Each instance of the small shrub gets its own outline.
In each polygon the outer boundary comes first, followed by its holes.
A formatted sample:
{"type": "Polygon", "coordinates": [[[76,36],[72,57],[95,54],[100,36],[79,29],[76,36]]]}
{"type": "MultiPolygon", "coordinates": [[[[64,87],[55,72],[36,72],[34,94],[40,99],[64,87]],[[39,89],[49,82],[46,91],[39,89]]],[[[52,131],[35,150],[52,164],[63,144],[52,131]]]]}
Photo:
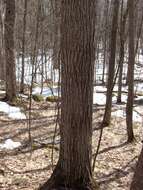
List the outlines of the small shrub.
{"type": "Polygon", "coordinates": [[[118,93],[113,92],[112,95],[113,98],[115,96],[116,98],[117,94],[118,93]]]}
{"type": "Polygon", "coordinates": [[[137,92],[136,95],[139,96],[143,96],[143,92],[137,92]]]}
{"type": "Polygon", "coordinates": [[[46,101],[51,102],[56,102],[61,101],[61,98],[57,96],[50,96],[46,98],[46,101]]]}
{"type": "Polygon", "coordinates": [[[44,100],[43,96],[39,94],[36,94],[32,95],[33,100],[37,102],[40,102],[44,100]]]}

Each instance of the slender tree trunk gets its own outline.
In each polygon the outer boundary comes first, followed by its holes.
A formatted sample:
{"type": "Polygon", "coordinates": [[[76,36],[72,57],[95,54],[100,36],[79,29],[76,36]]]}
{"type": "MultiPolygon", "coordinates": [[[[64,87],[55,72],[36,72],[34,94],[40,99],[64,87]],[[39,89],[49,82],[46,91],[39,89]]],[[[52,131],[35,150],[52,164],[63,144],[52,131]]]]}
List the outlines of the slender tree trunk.
{"type": "Polygon", "coordinates": [[[125,32],[126,20],[128,13],[128,6],[124,14],[123,16],[123,0],[122,1],[121,11],[120,26],[120,49],[119,64],[119,72],[118,87],[118,92],[117,103],[121,103],[122,102],[121,98],[122,92],[122,78],[123,72],[124,58],[125,42],[125,32]]]}
{"type": "Polygon", "coordinates": [[[134,92],[134,68],[135,60],[134,39],[134,0],[128,0],[129,12],[129,52],[128,69],[128,94],[126,110],[126,122],[127,126],[128,142],[132,142],[134,138],[133,129],[133,110],[134,92]]]}
{"type": "MultiPolygon", "coordinates": [[[[41,49],[41,93],[40,91],[41,95],[43,91],[44,75],[44,35],[42,32],[41,41],[42,42],[41,49]]],[[[43,31],[43,22],[41,22],[41,27],[43,31]]],[[[40,11],[43,11],[43,8],[41,8],[42,10],[40,11]]],[[[41,13],[43,14],[43,12],[41,13]]],[[[43,19],[43,15],[42,16],[43,19]]],[[[45,61],[46,63],[46,60],[45,61]]]]}
{"type": "Polygon", "coordinates": [[[105,126],[110,124],[111,113],[112,101],[112,94],[114,82],[115,65],[116,46],[117,31],[118,23],[118,14],[119,10],[120,0],[114,0],[113,3],[113,11],[112,28],[111,34],[110,51],[109,65],[108,74],[108,79],[107,88],[106,103],[105,112],[103,121],[103,125],[105,125],[105,126]]]}
{"type": "Polygon", "coordinates": [[[108,17],[109,5],[109,0],[105,0],[105,6],[104,10],[105,8],[104,13],[105,22],[104,33],[104,55],[103,68],[102,79],[102,83],[105,84],[105,74],[106,68],[107,54],[107,42],[108,28],[108,19],[107,15],[108,17]]]}
{"type": "Polygon", "coordinates": [[[0,79],[5,81],[5,64],[4,49],[4,15],[3,17],[4,13],[4,3],[2,0],[0,3],[0,69],[1,67],[0,72],[0,79]]]}
{"type": "Polygon", "coordinates": [[[27,8],[27,0],[25,0],[24,3],[24,10],[23,25],[23,29],[22,44],[22,70],[21,77],[20,92],[23,93],[24,91],[24,81],[25,67],[25,62],[24,64],[25,56],[25,37],[26,33],[25,35],[26,31],[26,22],[27,8]]]}
{"type": "Polygon", "coordinates": [[[15,15],[15,0],[6,0],[6,6],[5,23],[5,31],[4,35],[5,43],[5,51],[6,69],[6,100],[13,101],[16,95],[16,80],[15,65],[15,61],[14,44],[14,33],[15,15]]]}
{"type": "Polygon", "coordinates": [[[95,0],[81,0],[75,1],[67,0],[63,0],[62,5],[61,38],[61,98],[62,96],[61,105],[61,115],[60,134],[61,138],[60,149],[60,154],[58,163],[49,181],[42,186],[39,190],[50,190],[54,188],[58,190],[62,187],[62,189],[80,189],[82,190],[93,189],[92,182],[91,160],[92,150],[91,144],[92,136],[92,117],[93,77],[93,73],[95,54],[94,33],[95,35],[95,0]]]}
{"type": "Polygon", "coordinates": [[[33,50],[33,61],[32,61],[34,65],[33,66],[34,71],[33,69],[33,76],[34,74],[33,78],[33,82],[35,82],[36,84],[37,80],[37,74],[38,64],[37,66],[38,59],[37,61],[38,57],[38,46],[39,32],[40,21],[39,23],[40,19],[38,18],[40,17],[40,13],[41,9],[40,11],[41,7],[40,0],[37,0],[37,4],[36,17],[35,33],[34,45],[33,50]]]}
{"type": "Polygon", "coordinates": [[[60,42],[59,33],[60,35],[60,30],[59,17],[60,19],[59,14],[60,0],[53,0],[55,1],[51,0],[53,1],[54,9],[54,15],[53,13],[54,20],[53,18],[54,22],[54,38],[53,53],[53,68],[55,69],[59,69],[58,58],[59,52],[60,42]]]}

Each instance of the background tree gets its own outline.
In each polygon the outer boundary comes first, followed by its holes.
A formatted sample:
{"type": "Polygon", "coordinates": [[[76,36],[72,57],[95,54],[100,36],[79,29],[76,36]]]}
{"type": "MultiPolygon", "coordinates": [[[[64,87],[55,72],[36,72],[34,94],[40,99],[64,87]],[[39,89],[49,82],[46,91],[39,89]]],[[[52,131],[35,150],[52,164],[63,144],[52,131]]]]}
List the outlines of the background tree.
{"type": "Polygon", "coordinates": [[[121,7],[120,23],[120,43],[119,58],[119,71],[118,86],[118,92],[117,103],[121,103],[122,101],[121,97],[122,93],[122,86],[123,72],[124,60],[125,48],[126,32],[126,24],[128,13],[128,6],[125,10],[124,12],[124,1],[122,0],[121,7]]]}
{"type": "Polygon", "coordinates": [[[5,52],[6,70],[6,100],[12,101],[15,98],[16,94],[16,79],[15,66],[15,62],[14,39],[14,34],[15,16],[15,0],[10,0],[12,1],[6,0],[6,5],[5,22],[4,24],[5,26],[4,38],[5,42],[5,52]]]}
{"type": "Polygon", "coordinates": [[[126,120],[127,126],[128,142],[132,142],[134,138],[133,129],[133,110],[134,92],[134,71],[135,57],[134,40],[134,0],[128,0],[129,14],[129,43],[128,47],[129,51],[128,70],[128,94],[126,110],[126,120]]]}
{"type": "Polygon", "coordinates": [[[116,51],[116,43],[117,35],[118,19],[118,15],[120,3],[120,0],[114,0],[113,3],[113,13],[112,24],[110,44],[110,54],[109,61],[108,76],[107,91],[106,100],[105,115],[104,113],[103,125],[109,125],[110,123],[111,114],[112,100],[112,93],[114,84],[115,68],[116,51]]]}
{"type": "Polygon", "coordinates": [[[24,8],[23,23],[23,27],[22,42],[22,66],[21,77],[20,92],[23,93],[24,91],[24,81],[25,67],[25,62],[24,64],[25,58],[25,48],[26,48],[25,44],[25,40],[26,34],[25,35],[26,31],[26,23],[27,9],[27,5],[28,1],[26,0],[24,0],[24,8]]]}
{"type": "Polygon", "coordinates": [[[4,2],[2,1],[0,1],[0,69],[1,67],[0,72],[0,78],[1,80],[5,80],[5,65],[4,50],[4,15],[5,9],[4,2]]]}

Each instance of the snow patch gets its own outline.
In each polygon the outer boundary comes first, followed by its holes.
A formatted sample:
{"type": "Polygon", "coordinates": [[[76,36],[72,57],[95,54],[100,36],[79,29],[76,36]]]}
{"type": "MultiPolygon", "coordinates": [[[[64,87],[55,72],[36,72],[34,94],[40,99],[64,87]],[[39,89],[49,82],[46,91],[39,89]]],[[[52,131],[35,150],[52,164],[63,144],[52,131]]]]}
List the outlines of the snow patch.
{"type": "Polygon", "coordinates": [[[13,119],[26,119],[26,118],[25,114],[21,112],[20,108],[13,106],[11,106],[5,102],[0,101],[0,112],[3,112],[9,115],[7,116],[13,119]]]}
{"type": "MultiPolygon", "coordinates": [[[[123,118],[127,117],[126,116],[126,114],[125,110],[119,110],[112,112],[112,116],[123,118]]],[[[133,111],[133,121],[136,122],[142,123],[143,121],[143,119],[141,115],[138,115],[140,114],[135,111],[133,111]]]]}
{"type": "Polygon", "coordinates": [[[105,105],[106,101],[106,95],[102,93],[98,93],[94,92],[93,95],[93,104],[104,105],[105,105]]]}
{"type": "Polygon", "coordinates": [[[98,91],[101,92],[106,92],[107,88],[104,86],[98,86],[94,87],[94,91],[95,89],[98,93],[98,91]]]}
{"type": "MultiPolygon", "coordinates": [[[[49,87],[43,87],[43,90],[41,95],[45,98],[49,96],[58,96],[58,87],[54,86],[51,90],[49,87]]],[[[35,87],[34,89],[33,87],[33,91],[32,94],[40,94],[41,92],[41,87],[35,87]]]]}
{"type": "Polygon", "coordinates": [[[19,142],[14,142],[13,140],[9,139],[8,138],[5,142],[0,144],[0,149],[3,149],[12,150],[21,146],[21,143],[19,142]]]}
{"type": "Polygon", "coordinates": [[[0,94],[5,94],[5,91],[4,90],[0,90],[0,94]]]}

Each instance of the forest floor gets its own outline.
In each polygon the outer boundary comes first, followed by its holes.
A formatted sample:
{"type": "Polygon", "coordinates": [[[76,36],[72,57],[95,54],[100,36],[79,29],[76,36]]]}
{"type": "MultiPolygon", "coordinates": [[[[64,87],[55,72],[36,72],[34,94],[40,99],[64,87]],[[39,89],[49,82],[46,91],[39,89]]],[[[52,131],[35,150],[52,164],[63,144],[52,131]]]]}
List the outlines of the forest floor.
{"type": "MultiPolygon", "coordinates": [[[[35,190],[48,179],[52,172],[52,166],[55,165],[58,158],[59,146],[59,142],[58,129],[57,132],[54,149],[53,160],[52,164],[52,142],[56,124],[57,112],[55,108],[57,104],[53,103],[42,102],[38,103],[33,101],[32,106],[31,134],[32,138],[32,147],[29,143],[28,124],[28,119],[18,120],[12,120],[6,115],[0,112],[0,143],[10,138],[14,141],[21,142],[22,146],[13,150],[8,150],[4,149],[0,150],[0,189],[5,190],[35,190]]],[[[127,144],[126,125],[125,118],[121,117],[116,117],[115,114],[112,118],[111,125],[103,129],[103,135],[100,149],[95,168],[94,176],[101,190],[129,190],[129,188],[135,167],[136,162],[141,150],[142,144],[141,136],[143,136],[142,126],[142,122],[134,122],[134,129],[136,140],[133,144],[127,144]]],[[[94,106],[93,121],[93,154],[96,150],[100,132],[100,123],[102,119],[104,111],[104,106],[94,106]]],[[[26,114],[28,117],[28,101],[23,100],[22,104],[25,106],[26,114]]],[[[113,111],[118,110],[118,107],[114,106],[113,111]]]]}

